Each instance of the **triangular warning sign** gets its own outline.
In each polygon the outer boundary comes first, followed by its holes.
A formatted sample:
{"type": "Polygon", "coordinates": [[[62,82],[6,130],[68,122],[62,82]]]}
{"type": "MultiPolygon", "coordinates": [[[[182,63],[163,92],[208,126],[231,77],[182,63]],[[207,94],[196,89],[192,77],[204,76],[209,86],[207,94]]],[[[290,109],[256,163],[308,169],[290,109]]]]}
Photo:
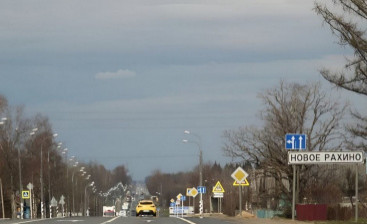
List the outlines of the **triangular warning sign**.
{"type": "Polygon", "coordinates": [[[224,189],[219,181],[218,181],[214,188],[213,187],[213,191],[211,192],[216,193],[224,193],[225,192],[224,189]]]}
{"type": "Polygon", "coordinates": [[[249,183],[246,178],[240,183],[238,181],[234,181],[233,186],[249,186],[249,183]]]}

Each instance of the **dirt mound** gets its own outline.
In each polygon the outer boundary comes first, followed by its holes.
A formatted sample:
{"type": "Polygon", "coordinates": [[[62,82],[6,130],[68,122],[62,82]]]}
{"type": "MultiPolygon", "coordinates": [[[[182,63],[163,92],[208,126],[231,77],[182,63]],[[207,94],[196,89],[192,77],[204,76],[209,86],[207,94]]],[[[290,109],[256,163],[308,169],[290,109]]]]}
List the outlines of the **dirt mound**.
{"type": "Polygon", "coordinates": [[[252,214],[248,212],[244,211],[242,211],[242,217],[241,214],[238,214],[237,217],[248,218],[255,218],[255,215],[252,214]]]}

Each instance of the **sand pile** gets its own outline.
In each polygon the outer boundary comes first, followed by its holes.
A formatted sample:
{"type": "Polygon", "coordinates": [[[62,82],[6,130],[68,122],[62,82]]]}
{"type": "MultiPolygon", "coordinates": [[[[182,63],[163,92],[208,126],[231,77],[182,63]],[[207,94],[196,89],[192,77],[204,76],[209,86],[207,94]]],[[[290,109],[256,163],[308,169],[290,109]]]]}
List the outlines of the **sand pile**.
{"type": "MultiPolygon", "coordinates": [[[[242,211],[242,218],[255,218],[255,215],[252,214],[248,212],[244,211],[242,211]]],[[[240,213],[239,215],[238,213],[237,217],[241,217],[240,213]]]]}

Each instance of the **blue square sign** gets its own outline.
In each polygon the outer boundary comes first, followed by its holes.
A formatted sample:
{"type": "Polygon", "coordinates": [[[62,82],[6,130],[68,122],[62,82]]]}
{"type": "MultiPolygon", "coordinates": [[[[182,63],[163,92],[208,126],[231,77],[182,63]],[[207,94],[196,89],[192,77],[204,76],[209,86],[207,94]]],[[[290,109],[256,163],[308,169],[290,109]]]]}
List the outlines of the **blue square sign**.
{"type": "Polygon", "coordinates": [[[288,150],[306,150],[306,134],[286,134],[285,137],[285,148],[288,150]]]}
{"type": "Polygon", "coordinates": [[[206,192],[206,187],[204,186],[199,186],[197,187],[198,193],[205,194],[206,192]]]}

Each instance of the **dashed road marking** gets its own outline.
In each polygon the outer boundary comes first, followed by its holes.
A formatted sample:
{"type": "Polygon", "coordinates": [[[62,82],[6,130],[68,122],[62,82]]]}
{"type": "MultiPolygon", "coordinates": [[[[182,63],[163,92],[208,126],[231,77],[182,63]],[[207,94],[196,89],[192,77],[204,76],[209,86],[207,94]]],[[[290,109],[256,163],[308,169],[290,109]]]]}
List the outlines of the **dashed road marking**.
{"type": "Polygon", "coordinates": [[[190,224],[197,224],[193,222],[183,218],[178,217],[178,219],[180,219],[190,224]]]}
{"type": "Polygon", "coordinates": [[[46,219],[40,219],[38,220],[34,220],[19,222],[18,222],[14,224],[19,224],[33,222],[43,221],[46,219]]]}
{"type": "Polygon", "coordinates": [[[117,219],[118,218],[120,217],[118,216],[114,218],[100,224],[106,224],[111,222],[117,219]]]}

